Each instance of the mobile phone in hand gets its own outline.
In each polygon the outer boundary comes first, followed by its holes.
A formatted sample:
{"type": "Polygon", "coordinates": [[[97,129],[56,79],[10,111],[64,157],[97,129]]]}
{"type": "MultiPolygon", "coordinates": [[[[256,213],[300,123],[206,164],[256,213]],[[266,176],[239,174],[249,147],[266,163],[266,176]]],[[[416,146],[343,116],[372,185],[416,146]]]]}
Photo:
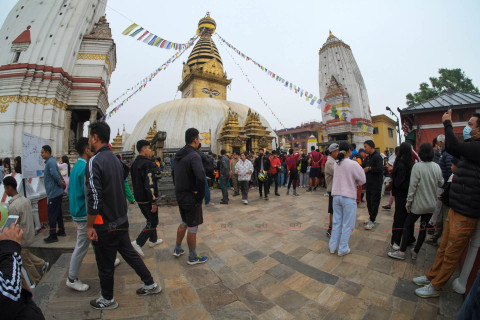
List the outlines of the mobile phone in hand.
{"type": "Polygon", "coordinates": [[[4,229],[9,228],[12,224],[16,224],[19,218],[19,216],[17,215],[9,215],[2,229],[2,233],[3,233],[4,229]]]}

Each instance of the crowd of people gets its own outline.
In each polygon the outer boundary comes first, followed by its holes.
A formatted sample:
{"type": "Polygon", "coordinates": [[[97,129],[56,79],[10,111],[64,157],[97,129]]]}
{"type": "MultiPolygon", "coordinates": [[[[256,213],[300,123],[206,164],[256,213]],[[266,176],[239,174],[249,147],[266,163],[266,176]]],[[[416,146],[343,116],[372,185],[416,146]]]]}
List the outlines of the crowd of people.
{"type": "MultiPolygon", "coordinates": [[[[203,220],[203,202],[211,207],[210,189],[218,185],[222,192],[221,204],[228,205],[230,201],[229,187],[233,190],[232,199],[240,195],[242,204],[248,205],[249,189],[258,190],[261,199],[269,200],[270,189],[275,196],[280,196],[280,188],[286,188],[285,195],[299,196],[298,188],[305,187],[309,193],[324,185],[328,199],[329,228],[327,232],[330,253],[340,256],[350,254],[349,240],[356,227],[357,209],[365,197],[369,217],[362,228],[367,231],[375,228],[381,199],[385,191],[390,192],[389,203],[382,209],[394,209],[389,257],[393,259],[406,260],[408,246],[411,260],[416,259],[430,229],[435,230],[427,242],[438,247],[434,263],[427,273],[414,278],[413,282],[418,285],[415,294],[422,298],[436,297],[454,272],[477,227],[480,201],[480,114],[474,113],[463,132],[463,141],[459,141],[453,131],[450,111],[442,115],[445,133],[438,136],[433,143],[422,143],[417,151],[406,141],[396,148],[394,155],[380,155],[373,140],[367,140],[360,149],[347,142],[331,143],[323,153],[312,146],[309,154],[291,149],[286,152],[260,149],[255,152],[232,153],[230,157],[222,149],[219,156],[202,151],[198,130],[192,127],[185,132],[185,146],[176,153],[171,162],[176,195],[181,221],[177,229],[176,242],[172,254],[177,258],[186,253],[181,244],[186,236],[188,249],[187,265],[204,264],[209,258],[196,252],[196,237],[203,220]],[[414,232],[417,220],[421,222],[416,238],[414,232]]],[[[113,309],[119,306],[114,297],[114,267],[119,264],[118,253],[134,269],[144,285],[135,292],[140,295],[158,294],[162,290],[142,260],[144,245],[155,246],[163,241],[157,235],[159,198],[156,176],[159,168],[152,159],[151,143],[143,139],[136,143],[138,155],[130,167],[116,157],[109,146],[110,129],[106,123],[91,123],[89,138],[80,138],[75,147],[80,157],[71,171],[66,159],[67,167],[57,165],[48,145],[42,147],[42,158],[46,161],[44,178],[48,201],[49,235],[44,242],[54,242],[65,233],[61,210],[62,194],[68,191],[70,212],[77,225],[77,241],[71,260],[66,285],[77,291],[86,291],[90,286],[77,278],[81,264],[91,242],[95,254],[102,295],[89,303],[96,309],[113,309]],[[146,221],[145,227],[134,241],[129,240],[128,203],[136,202],[146,221]],[[132,178],[133,194],[127,202],[128,174],[132,178]]],[[[13,286],[2,288],[0,298],[12,306],[11,313],[39,313],[28,290],[20,280],[17,269],[24,265],[34,282],[38,282],[42,275],[48,268],[48,263],[32,254],[28,248],[34,235],[33,218],[30,202],[18,193],[15,178],[8,176],[3,179],[5,190],[10,198],[9,211],[21,216],[18,223],[0,234],[0,257],[2,261],[2,286],[8,280],[13,286]]],[[[479,314],[478,296],[480,281],[478,277],[459,315],[479,314]]],[[[7,175],[11,173],[10,163],[4,158],[2,174],[7,175]]],[[[457,278],[457,287],[463,287],[457,278]]]]}

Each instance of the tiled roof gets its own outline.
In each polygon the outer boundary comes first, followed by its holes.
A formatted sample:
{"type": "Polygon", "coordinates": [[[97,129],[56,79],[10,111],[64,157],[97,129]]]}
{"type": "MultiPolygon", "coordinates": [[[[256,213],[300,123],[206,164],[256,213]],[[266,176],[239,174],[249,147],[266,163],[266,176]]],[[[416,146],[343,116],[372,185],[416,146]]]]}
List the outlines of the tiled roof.
{"type": "Polygon", "coordinates": [[[425,101],[415,105],[402,109],[401,112],[403,114],[422,113],[420,112],[435,111],[431,109],[446,109],[450,107],[466,107],[477,104],[480,108],[480,93],[451,92],[447,93],[444,93],[434,98],[425,101]]]}

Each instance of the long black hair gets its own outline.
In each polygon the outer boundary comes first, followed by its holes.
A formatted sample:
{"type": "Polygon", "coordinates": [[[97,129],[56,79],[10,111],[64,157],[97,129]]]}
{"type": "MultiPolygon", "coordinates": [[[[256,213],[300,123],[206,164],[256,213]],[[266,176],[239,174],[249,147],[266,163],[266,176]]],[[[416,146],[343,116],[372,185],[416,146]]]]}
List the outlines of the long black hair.
{"type": "Polygon", "coordinates": [[[347,142],[341,142],[339,145],[339,152],[337,156],[337,162],[340,166],[341,161],[345,158],[347,154],[350,150],[351,149],[351,145],[347,142]]]}
{"type": "Polygon", "coordinates": [[[70,174],[70,166],[69,159],[67,155],[63,155],[61,159],[63,161],[61,162],[67,164],[67,175],[69,178],[70,174]]]}
{"type": "Polygon", "coordinates": [[[14,168],[15,172],[20,174],[22,173],[21,166],[21,158],[22,157],[18,156],[14,158],[14,165],[15,163],[14,168]]]}

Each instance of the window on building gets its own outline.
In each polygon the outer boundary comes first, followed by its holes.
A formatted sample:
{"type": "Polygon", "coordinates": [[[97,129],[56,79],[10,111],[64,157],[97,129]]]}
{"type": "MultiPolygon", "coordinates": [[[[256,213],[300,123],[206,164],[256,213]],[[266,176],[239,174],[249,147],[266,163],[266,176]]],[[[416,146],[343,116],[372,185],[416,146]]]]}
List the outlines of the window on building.
{"type": "Polygon", "coordinates": [[[374,127],[373,130],[373,134],[378,134],[378,130],[379,132],[378,127],[374,127]]]}
{"type": "Polygon", "coordinates": [[[388,128],[388,135],[389,137],[393,137],[393,131],[395,131],[391,128],[388,128]]]}
{"type": "Polygon", "coordinates": [[[16,51],[14,55],[14,57],[12,63],[16,63],[20,60],[19,59],[21,53],[20,51],[16,51]]]}

